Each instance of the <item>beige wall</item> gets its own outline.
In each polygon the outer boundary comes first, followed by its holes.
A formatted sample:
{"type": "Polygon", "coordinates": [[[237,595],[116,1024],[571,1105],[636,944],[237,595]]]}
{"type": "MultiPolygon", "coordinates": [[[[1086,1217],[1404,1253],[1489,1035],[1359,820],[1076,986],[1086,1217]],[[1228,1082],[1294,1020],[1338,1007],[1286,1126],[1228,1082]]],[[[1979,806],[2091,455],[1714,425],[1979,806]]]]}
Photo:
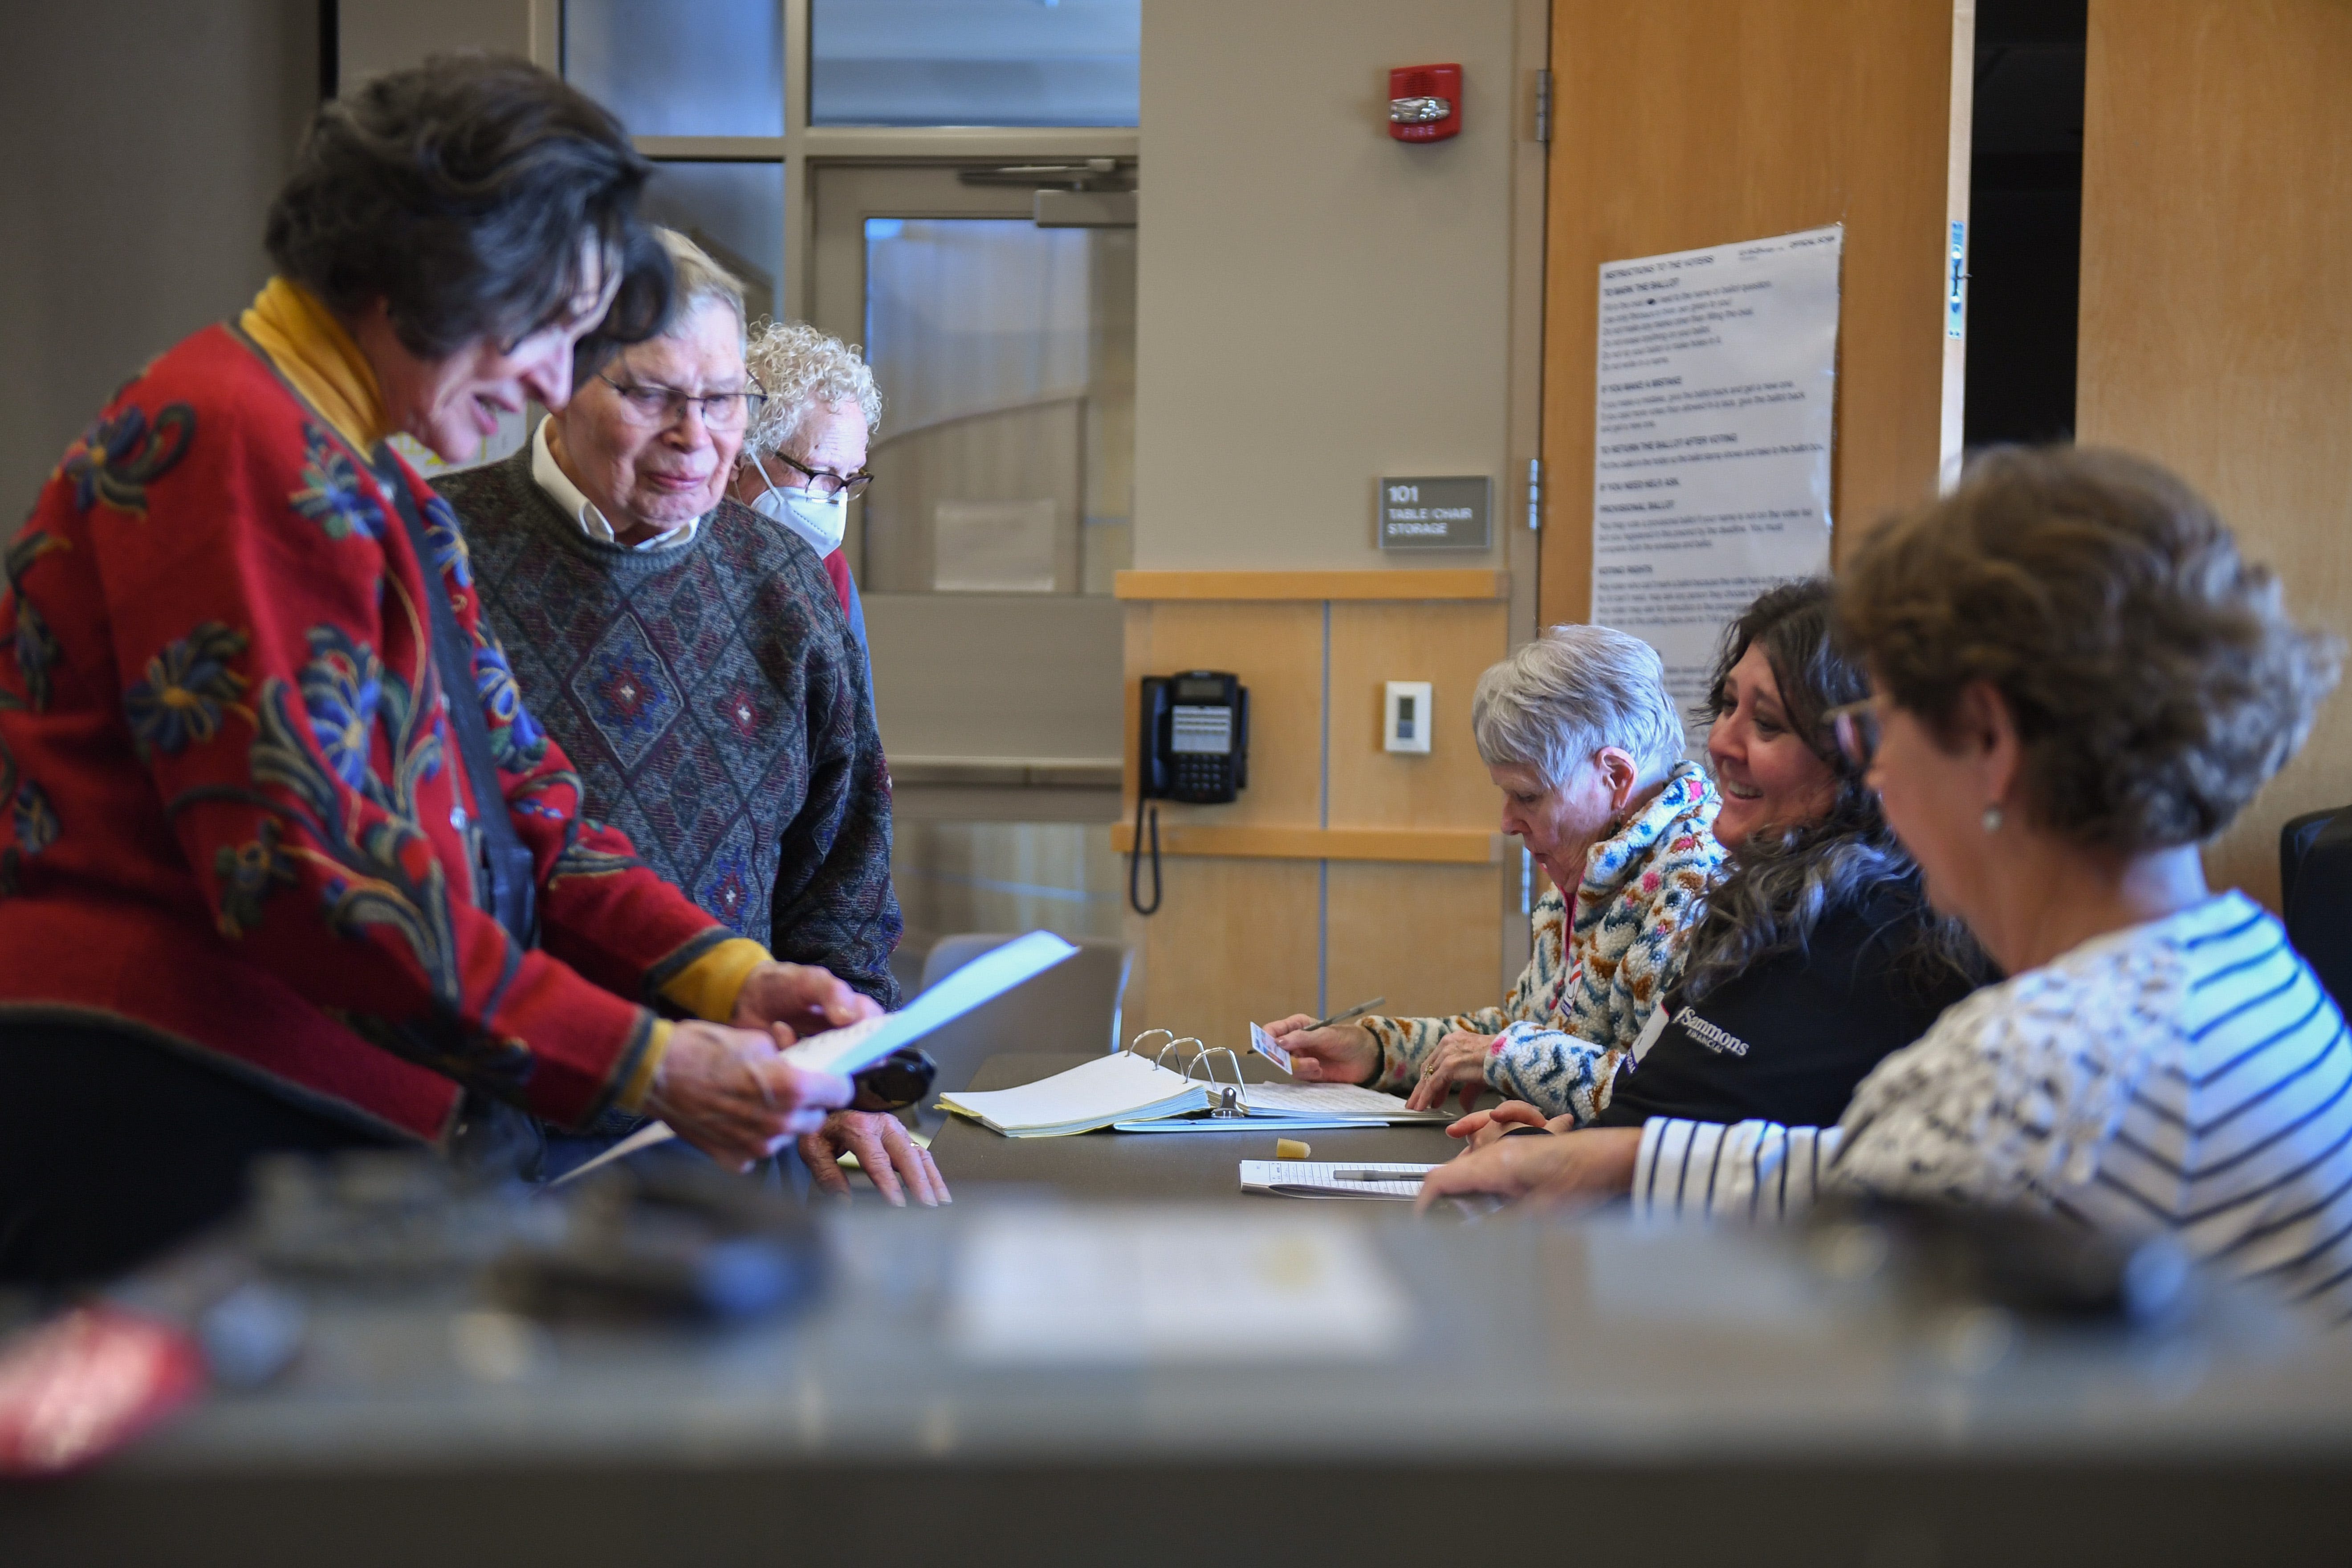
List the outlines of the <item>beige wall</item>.
{"type": "Polygon", "coordinates": [[[1523,475],[1508,471],[1512,180],[1522,92],[1514,58],[1515,0],[1163,0],[1144,6],[1135,564],[1147,568],[1370,568],[1391,564],[1504,565],[1502,551],[1385,559],[1373,543],[1374,484],[1381,475],[1490,474],[1496,479],[1497,539],[1524,511],[1523,475]],[[1394,142],[1384,132],[1388,68],[1452,61],[1465,67],[1465,130],[1453,141],[1421,147],[1394,142]]]}
{"type": "Polygon", "coordinates": [[[528,0],[338,0],[341,80],[347,86],[385,71],[413,66],[435,51],[467,48],[530,57],[535,9],[552,12],[556,0],[543,0],[537,8],[528,0]]]}
{"type": "Polygon", "coordinates": [[[14,531],[56,459],[121,383],[183,336],[241,310],[268,275],[260,242],[265,216],[318,95],[317,6],[309,0],[207,0],[207,4],[160,5],[137,0],[79,0],[74,4],[0,5],[0,536],[14,531]]]}

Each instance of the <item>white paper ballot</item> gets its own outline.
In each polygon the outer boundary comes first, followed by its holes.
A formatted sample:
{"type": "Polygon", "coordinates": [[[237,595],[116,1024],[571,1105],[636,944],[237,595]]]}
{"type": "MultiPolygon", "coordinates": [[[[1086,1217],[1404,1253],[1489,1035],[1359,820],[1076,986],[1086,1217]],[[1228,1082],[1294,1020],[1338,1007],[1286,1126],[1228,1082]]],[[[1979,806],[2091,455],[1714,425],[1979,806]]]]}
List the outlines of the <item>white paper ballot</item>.
{"type": "MultiPolygon", "coordinates": [[[[905,1008],[810,1037],[783,1050],[783,1058],[801,1069],[851,1076],[934,1030],[1065,960],[1078,949],[1050,932],[1034,931],[970,962],[925,991],[905,1008]]],[[[551,1184],[575,1180],[607,1163],[676,1136],[666,1124],[655,1121],[551,1184]]]]}
{"type": "Polygon", "coordinates": [[[786,1048],[785,1058],[801,1068],[847,1075],[856,1072],[1073,955],[1078,949],[1052,932],[1034,931],[979,957],[943,978],[899,1011],[817,1035],[786,1048]]]}

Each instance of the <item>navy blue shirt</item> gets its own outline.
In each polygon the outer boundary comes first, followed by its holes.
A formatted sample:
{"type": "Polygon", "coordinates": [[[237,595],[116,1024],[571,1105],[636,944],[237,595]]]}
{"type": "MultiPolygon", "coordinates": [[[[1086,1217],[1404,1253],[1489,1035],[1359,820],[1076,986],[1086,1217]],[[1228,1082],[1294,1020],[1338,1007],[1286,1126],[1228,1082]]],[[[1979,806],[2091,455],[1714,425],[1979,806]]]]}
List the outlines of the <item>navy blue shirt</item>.
{"type": "Polygon", "coordinates": [[[1757,1118],[1791,1125],[1830,1125],[1839,1121],[1857,1083],[1885,1056],[1918,1039],[1944,1009],[1976,988],[1956,973],[1924,984],[1897,957],[1918,923],[1929,917],[1915,881],[1877,889],[1822,917],[1803,952],[1776,953],[1722,984],[1694,1005],[1685,1004],[1679,987],[1665,999],[1671,1020],[1638,1062],[1630,1055],[1620,1064],[1597,1126],[1638,1126],[1655,1115],[1727,1123],[1757,1118]]]}

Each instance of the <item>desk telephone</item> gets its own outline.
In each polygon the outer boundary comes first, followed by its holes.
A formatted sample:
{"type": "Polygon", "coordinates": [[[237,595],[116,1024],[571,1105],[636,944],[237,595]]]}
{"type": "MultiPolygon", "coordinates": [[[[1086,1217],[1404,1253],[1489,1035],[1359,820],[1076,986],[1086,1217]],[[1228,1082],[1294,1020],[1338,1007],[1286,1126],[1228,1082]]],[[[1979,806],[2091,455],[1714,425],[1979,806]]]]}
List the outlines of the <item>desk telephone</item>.
{"type": "Polygon", "coordinates": [[[1231,672],[1194,670],[1170,677],[1146,677],[1141,686],[1136,835],[1130,854],[1129,902],[1139,915],[1156,913],[1162,893],[1156,805],[1150,810],[1149,829],[1154,894],[1148,908],[1139,897],[1139,877],[1146,837],[1146,801],[1164,799],[1194,804],[1229,804],[1247,784],[1248,691],[1231,672]]]}

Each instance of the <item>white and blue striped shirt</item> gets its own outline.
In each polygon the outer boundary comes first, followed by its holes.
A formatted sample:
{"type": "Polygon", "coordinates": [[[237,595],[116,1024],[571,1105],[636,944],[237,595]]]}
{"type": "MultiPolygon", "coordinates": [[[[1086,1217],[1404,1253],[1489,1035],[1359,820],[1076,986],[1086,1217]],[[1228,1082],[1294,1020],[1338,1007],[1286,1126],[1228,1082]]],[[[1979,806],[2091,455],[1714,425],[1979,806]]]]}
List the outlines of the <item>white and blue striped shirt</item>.
{"type": "Polygon", "coordinates": [[[2174,1232],[2192,1252],[2242,1275],[2268,1277],[2333,1320],[2352,1316],[2352,1042],[2337,1009],[2271,916],[2234,891],[2095,941],[1952,1006],[1920,1041],[1889,1057],[1864,1080],[1838,1127],[1792,1128],[1754,1121],[1728,1126],[1656,1118],[1644,1125],[1632,1195],[1638,1213],[1770,1219],[1802,1209],[1817,1190],[1864,1190],[1894,1195],[2042,1205],[2100,1226],[2174,1232]]]}

